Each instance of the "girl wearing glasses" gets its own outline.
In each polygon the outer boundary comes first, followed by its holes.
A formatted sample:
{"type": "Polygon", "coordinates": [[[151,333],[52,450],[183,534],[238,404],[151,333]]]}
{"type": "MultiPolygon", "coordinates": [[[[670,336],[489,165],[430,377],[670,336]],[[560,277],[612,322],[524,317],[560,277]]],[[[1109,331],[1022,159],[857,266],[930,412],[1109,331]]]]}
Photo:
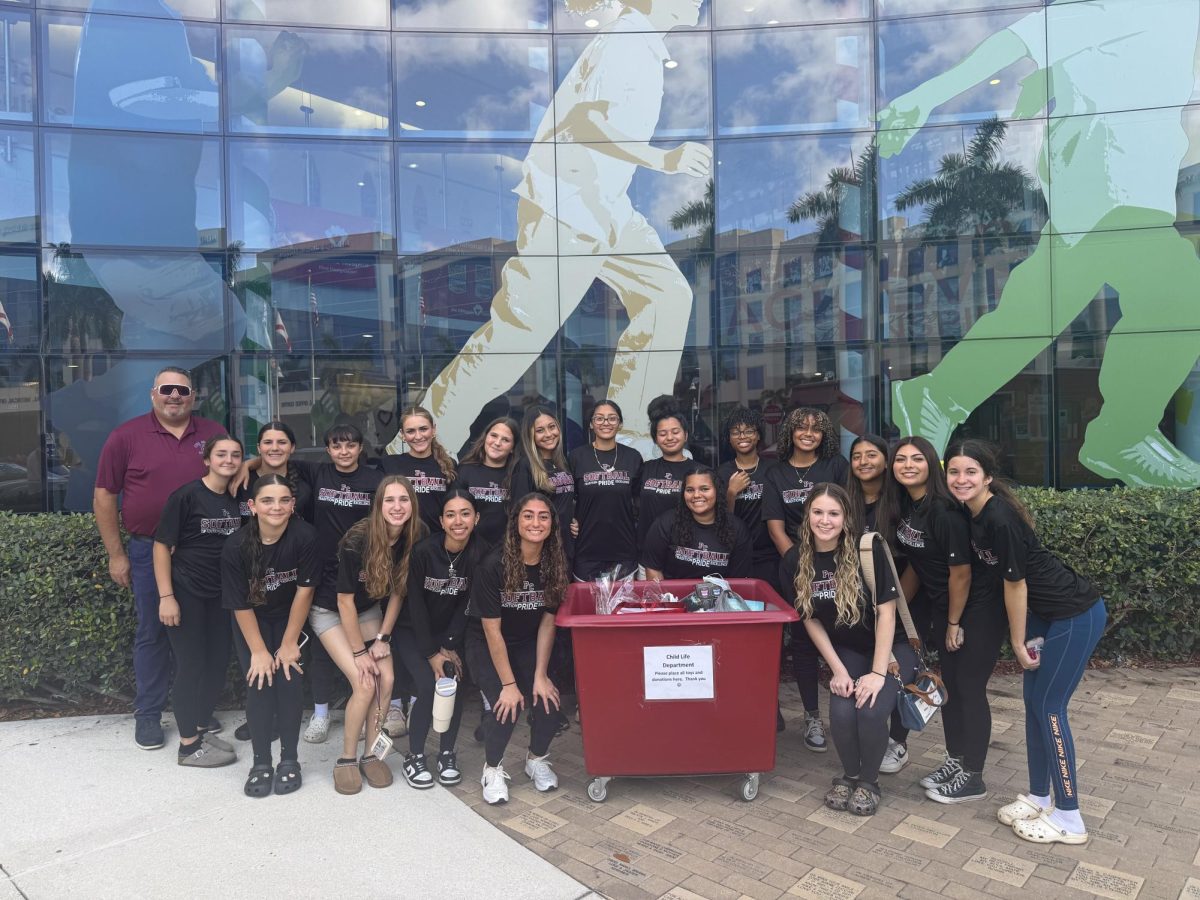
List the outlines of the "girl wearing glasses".
{"type": "Polygon", "coordinates": [[[727,506],[746,528],[751,537],[753,549],[753,562],[752,575],[771,584],[781,593],[778,581],[778,568],[780,556],[768,532],[762,513],[762,501],[766,484],[766,475],[775,463],[759,456],[759,447],[764,438],[764,428],[761,414],[744,406],[738,406],[730,414],[724,423],[724,431],[735,454],[735,458],[724,463],[718,468],[717,473],[725,494],[727,506]]]}
{"type": "Polygon", "coordinates": [[[623,419],[620,408],[614,401],[606,399],[596,404],[591,421],[593,441],[572,451],[568,460],[575,479],[576,517],[572,530],[576,537],[574,572],[576,578],[589,581],[619,565],[623,575],[633,572],[637,568],[636,523],[634,505],[643,465],[642,457],[637,451],[616,441],[623,419]]]}

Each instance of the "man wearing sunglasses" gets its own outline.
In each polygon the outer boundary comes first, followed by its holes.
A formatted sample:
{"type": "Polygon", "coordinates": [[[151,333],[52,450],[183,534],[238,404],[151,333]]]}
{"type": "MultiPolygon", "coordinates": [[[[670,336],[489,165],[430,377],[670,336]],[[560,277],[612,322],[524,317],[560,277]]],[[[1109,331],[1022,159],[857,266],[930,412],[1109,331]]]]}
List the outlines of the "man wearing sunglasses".
{"type": "Polygon", "coordinates": [[[107,437],[99,461],[92,505],[109,560],[109,574],[118,585],[133,589],[137,622],[133,656],[136,684],[135,713],[135,741],[141,749],[156,749],[165,745],[160,716],[168,696],[171,667],[170,645],[158,615],[160,598],[154,575],[152,557],[153,537],[167,498],[177,488],[204,475],[203,446],[208,439],[226,431],[220,424],[191,414],[196,399],[189,372],[169,365],[157,374],[150,395],[152,411],[121,424],[107,437]],[[121,519],[129,536],[128,549],[122,544],[117,514],[120,496],[121,519]]]}

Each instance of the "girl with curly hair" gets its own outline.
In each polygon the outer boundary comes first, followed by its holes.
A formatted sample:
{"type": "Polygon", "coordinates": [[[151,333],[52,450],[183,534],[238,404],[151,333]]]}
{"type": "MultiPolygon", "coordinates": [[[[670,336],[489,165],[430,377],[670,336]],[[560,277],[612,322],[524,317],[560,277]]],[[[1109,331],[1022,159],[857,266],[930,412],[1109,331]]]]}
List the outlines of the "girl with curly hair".
{"type": "Polygon", "coordinates": [[[641,561],[649,579],[700,579],[709,574],[717,574],[727,578],[751,577],[753,552],[749,535],[741,521],[728,513],[724,495],[714,470],[701,464],[693,464],[683,477],[683,487],[676,509],[662,514],[649,529],[643,548],[641,561]]]}
{"type": "MultiPolygon", "coordinates": [[[[805,502],[818,483],[844,484],[848,469],[845,459],[841,456],[839,435],[826,412],[810,407],[800,407],[789,413],[780,429],[777,447],[778,461],[767,473],[763,501],[763,517],[770,537],[781,557],[786,557],[805,521],[805,502]]],[[[828,746],[818,708],[818,655],[802,623],[793,623],[791,630],[792,668],[805,710],[805,745],[811,752],[826,753],[828,746]]],[[[780,585],[786,588],[791,578],[780,578],[780,585]]]]}
{"type": "Polygon", "coordinates": [[[683,474],[694,465],[685,455],[689,434],[686,416],[673,396],[663,395],[650,402],[647,412],[651,426],[651,437],[663,456],[647,460],[642,465],[638,495],[637,546],[643,549],[648,532],[660,516],[677,508],[683,485],[683,474]]]}
{"type": "Polygon", "coordinates": [[[559,782],[547,755],[558,724],[559,692],[547,673],[555,636],[555,614],[570,580],[553,503],[541,493],[529,493],[515,503],[503,541],[485,558],[475,573],[467,615],[466,662],[485,699],[484,733],[485,763],[481,780],[484,799],[489,805],[508,801],[508,776],[503,767],[503,756],[528,696],[531,703],[531,738],[524,769],[538,791],[555,789],[559,782]]]}
{"type": "Polygon", "coordinates": [[[882,539],[877,539],[873,555],[876,596],[872,599],[862,572],[858,544],[862,529],[845,489],[835,484],[820,484],[812,490],[806,508],[806,523],[797,536],[798,542],[783,561],[782,571],[787,572],[795,589],[795,606],[811,639],[833,673],[830,682],[830,725],[834,743],[844,770],[824,799],[827,807],[863,815],[874,814],[880,797],[879,768],[887,747],[889,718],[896,705],[900,687],[896,678],[888,677],[888,667],[893,654],[905,678],[916,669],[917,659],[896,621],[896,598],[900,595],[883,555],[882,539]]]}

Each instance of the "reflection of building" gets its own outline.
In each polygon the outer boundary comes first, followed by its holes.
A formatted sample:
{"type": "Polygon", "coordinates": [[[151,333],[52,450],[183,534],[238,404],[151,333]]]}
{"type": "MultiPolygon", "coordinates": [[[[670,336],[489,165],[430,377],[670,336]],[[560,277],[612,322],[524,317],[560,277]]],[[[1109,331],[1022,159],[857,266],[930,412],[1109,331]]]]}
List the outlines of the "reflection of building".
{"type": "MultiPolygon", "coordinates": [[[[98,390],[120,363],[195,367],[202,409],[251,439],[267,415],[284,415],[306,445],[338,414],[360,418],[376,442],[387,438],[397,406],[416,401],[487,315],[519,238],[517,208],[523,161],[535,152],[552,168],[562,155],[536,131],[573,64],[619,11],[617,3],[596,11],[593,26],[555,1],[505,0],[474,4],[471,22],[456,14],[462,4],[371,1],[351,4],[160,0],[0,3],[6,86],[0,93],[0,299],[14,335],[0,334],[0,396],[21,396],[20,406],[0,404],[0,456],[42,479],[34,496],[86,506],[87,490],[67,502],[27,460],[65,436],[88,476],[88,434],[99,439],[118,399],[141,404],[140,389],[98,390]],[[133,177],[116,203],[97,172],[172,161],[169,195],[133,177]],[[105,77],[78,82],[89,12],[94,34],[116,34],[120,42],[91,41],[85,69],[105,77]],[[179,329],[161,299],[181,299],[179,315],[201,310],[203,322],[179,329]],[[80,402],[67,408],[61,392],[73,384],[80,402]]],[[[981,122],[998,115],[1008,126],[1000,159],[1033,176],[1052,121],[1047,110],[1012,118],[1026,87],[1046,77],[1041,58],[1019,61],[935,112],[903,152],[859,173],[882,109],[936,73],[922,68],[970,53],[980,39],[1030,14],[1010,2],[813,4],[704,0],[698,27],[674,27],[663,39],[663,102],[654,147],[697,141],[713,151],[713,184],[639,169],[629,186],[630,204],[646,215],[695,297],[673,390],[693,411],[697,436],[717,448],[716,425],[734,404],[823,406],[849,431],[891,428],[891,382],[934,370],[998,298],[1033,246],[1046,214],[1027,198],[1014,204],[1005,236],[929,238],[926,207],[897,210],[895,197],[912,184],[937,177],[947,156],[965,153],[981,122]],[[788,209],[810,195],[838,201],[818,217],[792,221],[788,209]],[[815,21],[812,9],[836,7],[840,19],[815,21]]],[[[1107,285],[1032,362],[975,409],[966,427],[1000,443],[1021,481],[1065,485],[1101,483],[1075,461],[1086,427],[1100,407],[1098,376],[1110,332],[1122,315],[1118,292],[1107,285]]],[[[605,393],[627,314],[612,289],[595,280],[534,364],[488,407],[557,400],[577,441],[589,405],[605,393]]],[[[1186,452],[1200,457],[1199,373],[1164,413],[1162,430],[1186,452]]],[[[1200,150],[1190,150],[1176,179],[1177,231],[1200,244],[1200,150]]],[[[556,292],[574,250],[555,244],[538,261],[558,314],[577,299],[556,292]]],[[[1114,115],[1135,123],[1157,88],[1127,78],[1128,100],[1114,115]]],[[[1200,104],[1180,107],[1183,129],[1200,147],[1200,104]]],[[[1185,21],[1196,0],[1154,0],[1185,21]]],[[[1038,291],[1039,307],[1053,308],[1057,288],[1049,282],[1038,291]]],[[[1101,9],[1096,0],[1079,0],[1063,11],[1101,9]]],[[[1030,335],[1050,335],[1049,323],[1032,322],[1030,335]]]]}

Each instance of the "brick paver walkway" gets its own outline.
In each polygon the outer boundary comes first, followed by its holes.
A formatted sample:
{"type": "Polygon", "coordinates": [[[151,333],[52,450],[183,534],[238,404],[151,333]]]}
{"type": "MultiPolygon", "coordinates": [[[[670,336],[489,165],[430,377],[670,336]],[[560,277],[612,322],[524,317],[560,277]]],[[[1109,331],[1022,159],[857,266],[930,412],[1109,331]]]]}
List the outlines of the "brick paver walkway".
{"type": "Polygon", "coordinates": [[[478,783],[483,751],[469,737],[477,718],[473,707],[464,720],[461,761],[468,777],[458,792],[478,813],[553,864],[607,897],[673,900],[799,897],[816,898],[892,897],[1185,898],[1200,898],[1200,669],[1089,671],[1070,710],[1081,766],[1082,809],[1093,839],[1083,848],[1026,844],[995,819],[996,808],[1027,789],[1019,678],[998,676],[992,680],[994,730],[986,779],[991,795],[984,801],[946,807],[926,800],[916,780],[942,760],[939,725],[910,741],[911,764],[899,774],[882,776],[885,795],[877,816],[864,819],[823,809],[822,798],[836,769],[836,753],[813,754],[801,746],[802,709],[794,685],[783,688],[784,714],[790,728],[780,736],[777,769],[763,778],[758,799],[747,804],[734,796],[740,780],[727,776],[707,778],[613,779],[604,804],[588,800],[579,727],[556,740],[552,753],[562,786],[554,793],[537,795],[523,772],[524,724],[516,732],[507,767],[512,777],[511,802],[494,808],[483,804],[478,783]]]}

